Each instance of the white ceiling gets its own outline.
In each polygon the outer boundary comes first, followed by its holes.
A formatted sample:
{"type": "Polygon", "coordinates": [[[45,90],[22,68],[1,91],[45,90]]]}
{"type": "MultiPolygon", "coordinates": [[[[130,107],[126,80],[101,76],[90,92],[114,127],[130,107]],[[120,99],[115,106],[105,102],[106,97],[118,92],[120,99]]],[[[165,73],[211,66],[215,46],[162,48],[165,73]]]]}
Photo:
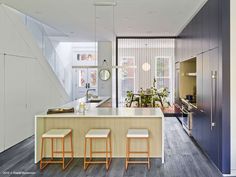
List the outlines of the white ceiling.
{"type": "Polygon", "coordinates": [[[5,4],[35,18],[46,24],[47,24],[56,29],[62,34],[56,39],[63,41],[94,41],[96,35],[96,40],[111,40],[113,36],[113,30],[117,36],[176,36],[191,19],[203,5],[207,0],[117,0],[117,5],[114,7],[109,6],[103,7],[99,6],[95,8],[94,3],[96,0],[0,0],[5,4]],[[95,19],[95,9],[97,18],[95,19]],[[113,11],[114,13],[114,22],[113,19],[113,11]],[[113,26],[113,21],[114,23],[114,29],[113,26]],[[95,27],[95,22],[96,24],[96,30],[95,27]]]}

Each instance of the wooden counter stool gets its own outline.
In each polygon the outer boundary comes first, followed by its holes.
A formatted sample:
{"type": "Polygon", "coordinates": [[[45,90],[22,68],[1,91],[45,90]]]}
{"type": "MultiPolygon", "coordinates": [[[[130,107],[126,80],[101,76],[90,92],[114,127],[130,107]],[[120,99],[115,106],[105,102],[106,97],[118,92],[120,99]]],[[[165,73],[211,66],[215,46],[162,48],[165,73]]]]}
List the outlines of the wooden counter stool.
{"type": "Polygon", "coordinates": [[[48,164],[53,163],[60,163],[62,164],[62,168],[63,170],[67,168],[70,163],[72,162],[73,158],[73,152],[72,135],[72,130],[70,129],[52,129],[42,135],[41,142],[41,153],[40,168],[41,170],[45,168],[48,164]],[[49,160],[43,160],[44,148],[44,144],[46,139],[50,139],[51,141],[51,159],[49,160]],[[54,151],[54,140],[61,140],[62,144],[62,151],[54,151]],[[65,138],[68,136],[70,136],[70,146],[71,150],[69,151],[65,151],[65,138]],[[69,162],[66,165],[65,162],[65,153],[69,153],[71,154],[71,158],[69,162]],[[62,154],[62,160],[53,160],[54,158],[54,154],[62,154]],[[42,165],[45,164],[44,166],[42,165]]]}
{"type": "Polygon", "coordinates": [[[111,134],[110,129],[90,129],[86,135],[85,136],[84,153],[84,170],[86,170],[89,165],[92,164],[99,164],[103,163],[106,164],[106,170],[108,170],[112,159],[112,151],[111,138],[111,134]],[[105,139],[106,143],[106,150],[104,151],[94,151],[92,150],[92,146],[93,140],[97,140],[99,139],[105,139]],[[105,153],[106,155],[106,160],[104,161],[99,160],[95,161],[92,160],[93,157],[91,156],[94,154],[102,154],[100,153],[105,153]],[[90,157],[88,161],[87,160],[87,140],[89,140],[90,144],[90,157]],[[110,157],[108,158],[108,153],[110,157]],[[109,149],[108,151],[108,147],[109,145],[109,149]],[[108,142],[109,140],[109,144],[108,142]]]}
{"type": "Polygon", "coordinates": [[[150,155],[149,138],[149,133],[147,129],[129,129],[126,138],[127,138],[126,143],[126,171],[130,163],[135,164],[146,164],[148,165],[148,169],[150,169],[150,155]],[[147,151],[131,151],[130,148],[131,139],[143,139],[147,141],[147,151]],[[131,161],[130,158],[130,154],[147,154],[147,160],[137,161],[131,161]]]}

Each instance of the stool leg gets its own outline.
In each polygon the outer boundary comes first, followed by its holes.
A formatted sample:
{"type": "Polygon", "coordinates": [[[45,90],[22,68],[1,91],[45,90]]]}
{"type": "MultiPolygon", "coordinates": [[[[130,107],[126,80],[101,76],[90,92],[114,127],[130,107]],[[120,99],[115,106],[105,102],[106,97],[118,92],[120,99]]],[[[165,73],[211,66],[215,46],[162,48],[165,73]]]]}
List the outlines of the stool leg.
{"type": "Polygon", "coordinates": [[[64,141],[65,141],[63,137],[62,140],[62,162],[63,160],[62,167],[63,171],[65,168],[65,152],[64,141]]]}
{"type": "Polygon", "coordinates": [[[84,170],[86,170],[86,152],[87,144],[86,146],[87,142],[87,138],[85,138],[84,147],[84,170]]]}
{"type": "Polygon", "coordinates": [[[53,149],[54,143],[53,145],[54,141],[53,143],[53,138],[51,138],[51,159],[54,159],[54,153],[53,149]]]}
{"type": "Polygon", "coordinates": [[[127,137],[126,142],[126,161],[125,166],[127,171],[128,165],[128,157],[129,145],[129,141],[127,137]]]}
{"type": "Polygon", "coordinates": [[[72,131],[70,135],[71,145],[71,156],[73,160],[74,157],[73,145],[72,138],[72,131]]]}
{"type": "Polygon", "coordinates": [[[106,170],[108,170],[108,138],[106,138],[106,170]]]}
{"type": "Polygon", "coordinates": [[[147,148],[148,156],[148,171],[150,168],[150,145],[149,138],[147,138],[147,146],[148,150],[147,148]]]}
{"type": "Polygon", "coordinates": [[[129,162],[130,154],[130,146],[131,140],[132,139],[128,138],[128,160],[129,162]]]}
{"type": "Polygon", "coordinates": [[[43,163],[42,165],[43,158],[43,154],[44,142],[44,138],[41,138],[41,156],[40,165],[40,169],[43,169],[43,163]]]}
{"type": "Polygon", "coordinates": [[[92,138],[89,139],[90,143],[90,162],[92,159],[92,138]]]}
{"type": "Polygon", "coordinates": [[[125,163],[125,170],[127,170],[127,165],[128,151],[128,138],[126,138],[126,150],[125,163]]]}
{"type": "Polygon", "coordinates": [[[110,147],[110,162],[112,159],[112,147],[111,134],[110,135],[109,139],[110,147]]]}

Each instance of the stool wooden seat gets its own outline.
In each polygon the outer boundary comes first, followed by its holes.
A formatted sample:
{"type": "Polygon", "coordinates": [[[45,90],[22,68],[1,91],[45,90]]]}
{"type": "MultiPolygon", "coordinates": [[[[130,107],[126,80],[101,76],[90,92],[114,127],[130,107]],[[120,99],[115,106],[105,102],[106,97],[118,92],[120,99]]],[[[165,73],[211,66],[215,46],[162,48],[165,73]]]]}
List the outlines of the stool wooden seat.
{"type": "Polygon", "coordinates": [[[148,129],[129,129],[127,134],[126,137],[126,170],[128,169],[128,165],[131,164],[146,164],[148,165],[148,169],[150,169],[150,155],[149,138],[149,133],[148,129]],[[131,151],[130,148],[131,139],[143,139],[147,141],[147,151],[131,151]],[[137,161],[131,161],[130,158],[130,154],[147,154],[147,160],[137,161]]]}
{"type": "Polygon", "coordinates": [[[41,153],[40,168],[41,170],[45,168],[48,164],[53,163],[60,163],[62,164],[62,168],[63,170],[67,168],[70,163],[72,162],[73,158],[73,152],[72,135],[72,130],[70,129],[52,129],[42,135],[41,140],[41,153]],[[46,139],[50,139],[51,141],[51,159],[49,160],[43,160],[44,148],[44,142],[46,139]],[[61,140],[62,144],[62,151],[54,151],[54,140],[58,140],[57,139],[61,140]],[[65,151],[65,138],[68,136],[70,136],[70,144],[71,150],[69,151],[65,151]],[[66,165],[65,162],[65,153],[69,153],[71,154],[71,158],[69,162],[66,165]],[[62,154],[62,160],[53,160],[54,158],[54,154],[62,154]],[[44,164],[46,165],[43,165],[44,164]]]}
{"type": "Polygon", "coordinates": [[[86,135],[85,136],[84,153],[84,170],[86,170],[89,165],[92,164],[100,164],[102,163],[106,164],[106,168],[108,171],[112,158],[112,152],[111,137],[111,133],[110,129],[90,129],[86,135]],[[93,151],[92,148],[93,140],[97,140],[95,139],[105,139],[106,141],[106,150],[104,151],[93,151]],[[99,154],[102,153],[106,154],[106,160],[104,161],[99,160],[95,161],[92,160],[93,157],[91,156],[94,154],[99,154]],[[87,160],[87,140],[89,140],[90,144],[90,153],[89,157],[90,157],[88,161],[87,160]],[[108,153],[110,157],[108,158],[108,153]],[[108,147],[109,145],[109,149],[108,151],[108,147]],[[109,144],[108,142],[109,140],[109,144]]]}

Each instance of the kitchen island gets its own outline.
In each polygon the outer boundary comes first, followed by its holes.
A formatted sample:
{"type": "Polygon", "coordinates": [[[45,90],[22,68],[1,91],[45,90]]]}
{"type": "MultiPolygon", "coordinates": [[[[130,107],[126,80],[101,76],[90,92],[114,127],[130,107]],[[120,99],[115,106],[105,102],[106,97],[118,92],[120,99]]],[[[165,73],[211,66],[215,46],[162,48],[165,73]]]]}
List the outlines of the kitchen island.
{"type": "MultiPolygon", "coordinates": [[[[160,108],[99,108],[99,105],[103,103],[110,98],[103,97],[101,103],[88,103],[88,110],[84,113],[86,114],[74,112],[76,113],[47,114],[45,113],[35,116],[35,164],[40,160],[41,138],[42,134],[51,129],[56,128],[68,128],[72,129],[73,133],[73,137],[74,157],[83,157],[84,147],[84,138],[89,129],[94,128],[107,128],[111,129],[113,157],[121,158],[125,158],[126,142],[126,134],[129,128],[145,128],[149,130],[150,136],[150,157],[157,158],[161,158],[164,164],[164,116],[160,108]]],[[[131,145],[135,150],[146,149],[146,144],[142,141],[138,141],[134,140],[131,145]]],[[[84,99],[80,99],[62,106],[63,108],[68,107],[76,107],[84,99]]],[[[99,150],[104,147],[104,142],[101,141],[94,143],[94,149],[99,150]]],[[[50,142],[45,144],[46,152],[45,156],[50,156],[50,142]]],[[[59,150],[61,146],[59,142],[57,141],[55,145],[59,150]]],[[[66,150],[70,144],[66,141],[65,146],[66,150]]]]}

